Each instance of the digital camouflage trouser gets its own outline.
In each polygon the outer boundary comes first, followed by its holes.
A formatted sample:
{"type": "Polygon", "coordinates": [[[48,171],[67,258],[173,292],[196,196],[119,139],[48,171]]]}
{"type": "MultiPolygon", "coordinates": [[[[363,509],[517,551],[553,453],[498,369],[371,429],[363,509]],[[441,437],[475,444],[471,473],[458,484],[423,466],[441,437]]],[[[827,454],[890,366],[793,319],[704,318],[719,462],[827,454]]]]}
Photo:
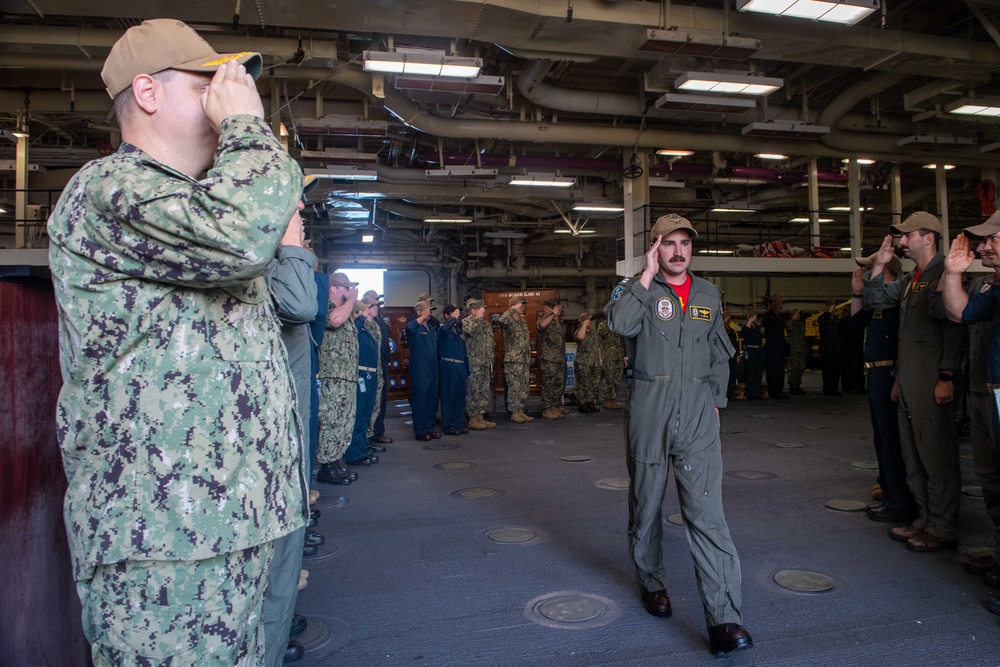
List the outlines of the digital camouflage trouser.
{"type": "Polygon", "coordinates": [[[504,361],[504,372],[508,387],[507,396],[507,410],[512,413],[524,410],[529,391],[529,363],[504,361]]]}
{"type": "Polygon", "coordinates": [[[92,647],[92,657],[96,667],[160,667],[184,665],[237,665],[255,667],[263,664],[264,654],[261,606],[273,551],[273,542],[199,561],[126,561],[97,567],[91,580],[76,582],[82,605],[82,621],[85,634],[92,647]]]}
{"type": "Polygon", "coordinates": [[[612,400],[617,398],[621,384],[622,376],[624,369],[624,362],[621,360],[611,360],[605,359],[600,369],[600,391],[605,400],[612,400]]]}
{"type": "MultiPolygon", "coordinates": [[[[595,403],[598,399],[598,388],[601,370],[600,366],[588,364],[576,364],[575,368],[577,376],[577,400],[580,405],[588,403],[595,403]]],[[[615,392],[611,397],[616,396],[615,392]]]]}
{"type": "Polygon", "coordinates": [[[317,461],[321,464],[334,462],[341,458],[350,444],[356,415],[356,391],[357,381],[326,378],[322,380],[322,386],[320,392],[319,421],[319,432],[317,454],[317,461]]]}
{"type": "Polygon", "coordinates": [[[541,405],[543,409],[560,406],[565,388],[567,365],[564,358],[558,361],[541,360],[541,405]]]}
{"type": "Polygon", "coordinates": [[[486,411],[490,401],[490,368],[489,364],[481,365],[469,364],[470,373],[467,384],[466,411],[467,416],[481,415],[486,411]]]}

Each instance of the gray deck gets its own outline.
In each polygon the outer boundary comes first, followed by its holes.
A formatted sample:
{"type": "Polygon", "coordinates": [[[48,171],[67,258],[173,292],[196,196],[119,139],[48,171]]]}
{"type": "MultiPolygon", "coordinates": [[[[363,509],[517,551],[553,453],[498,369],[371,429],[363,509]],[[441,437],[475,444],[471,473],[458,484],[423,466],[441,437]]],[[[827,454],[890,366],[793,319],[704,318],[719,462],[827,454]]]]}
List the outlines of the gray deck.
{"type": "MultiPolygon", "coordinates": [[[[891,525],[872,522],[861,512],[837,512],[823,506],[831,499],[867,501],[877,471],[854,468],[851,463],[874,460],[866,396],[822,397],[817,376],[808,372],[804,385],[810,395],[786,400],[734,401],[722,415],[723,437],[727,518],[742,561],[744,623],[754,636],[755,648],[713,660],[683,528],[667,523],[664,529],[673,618],[657,620],[642,609],[626,549],[627,491],[600,488],[597,482],[626,478],[622,432],[623,410],[582,416],[575,409],[564,419],[517,426],[495,414],[498,428],[424,443],[413,440],[406,404],[390,404],[387,431],[395,440],[377,466],[357,469],[361,479],[346,488],[319,484],[321,507],[337,495],[349,500],[345,507],[325,509],[317,529],[327,537],[326,556],[306,562],[310,585],[299,596],[298,612],[326,625],[332,635],[297,664],[305,667],[335,665],[786,665],[790,666],[925,665],[1000,665],[1000,619],[983,608],[991,590],[960,566],[963,550],[989,544],[990,526],[981,499],[963,495],[960,550],[916,555],[886,536],[891,525]],[[595,595],[580,613],[598,606],[604,613],[583,626],[567,629],[530,621],[527,606],[539,597],[561,592],[595,595]],[[774,584],[773,574],[789,567],[832,576],[837,586],[829,593],[793,593],[774,584]],[[485,534],[500,527],[529,528],[538,538],[523,544],[496,543],[485,534]],[[463,499],[450,494],[474,486],[500,490],[496,497],[463,499]],[[773,479],[740,479],[731,475],[738,470],[772,473],[773,479]],[[469,468],[438,469],[436,463],[469,462],[469,468]],[[563,462],[566,456],[589,456],[586,462],[563,462]],[[803,444],[799,449],[773,446],[791,441],[803,444]],[[425,446],[458,445],[453,450],[429,450],[425,446]]],[[[970,460],[962,458],[963,484],[977,485],[970,460]]],[[[678,510],[672,481],[664,508],[664,518],[678,510]]],[[[538,415],[537,403],[529,403],[529,414],[538,415]]]]}

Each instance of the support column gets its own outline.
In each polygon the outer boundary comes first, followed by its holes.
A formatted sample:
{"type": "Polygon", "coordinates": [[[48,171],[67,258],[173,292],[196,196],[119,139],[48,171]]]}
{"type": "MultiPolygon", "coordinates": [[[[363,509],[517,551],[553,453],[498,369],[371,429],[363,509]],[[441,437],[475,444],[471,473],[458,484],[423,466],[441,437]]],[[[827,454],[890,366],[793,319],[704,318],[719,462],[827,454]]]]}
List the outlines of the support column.
{"type": "Polygon", "coordinates": [[[861,229],[860,175],[860,168],[856,157],[851,157],[848,164],[848,187],[850,214],[850,235],[851,257],[860,257],[863,244],[861,229]]]}
{"type": "Polygon", "coordinates": [[[950,246],[950,234],[948,212],[948,197],[946,173],[942,159],[937,164],[935,170],[935,185],[937,205],[937,214],[941,221],[943,230],[942,235],[942,252],[947,253],[950,246]]]}
{"type": "MultiPolygon", "coordinates": [[[[17,136],[15,164],[15,248],[24,248],[27,243],[27,229],[24,225],[28,222],[27,207],[28,199],[27,195],[28,183],[29,151],[29,136],[17,136]]],[[[19,120],[18,125],[19,129],[27,126],[19,120]]]]}
{"type": "MultiPolygon", "coordinates": [[[[639,164],[643,166],[643,174],[633,179],[626,178],[623,185],[624,195],[624,259],[616,263],[616,274],[625,277],[631,276],[642,270],[645,262],[644,256],[646,251],[646,221],[649,199],[648,150],[640,148],[636,153],[639,164]]],[[[623,166],[627,168],[631,161],[631,155],[623,158],[623,166]]]]}
{"type": "Polygon", "coordinates": [[[814,250],[821,245],[821,235],[819,219],[819,194],[818,171],[818,162],[816,158],[812,158],[809,162],[808,171],[808,193],[810,217],[810,249],[814,250]]]}
{"type": "Polygon", "coordinates": [[[901,185],[900,168],[898,163],[894,163],[892,167],[890,185],[891,207],[891,218],[890,225],[898,225],[902,223],[902,204],[901,185]]]}

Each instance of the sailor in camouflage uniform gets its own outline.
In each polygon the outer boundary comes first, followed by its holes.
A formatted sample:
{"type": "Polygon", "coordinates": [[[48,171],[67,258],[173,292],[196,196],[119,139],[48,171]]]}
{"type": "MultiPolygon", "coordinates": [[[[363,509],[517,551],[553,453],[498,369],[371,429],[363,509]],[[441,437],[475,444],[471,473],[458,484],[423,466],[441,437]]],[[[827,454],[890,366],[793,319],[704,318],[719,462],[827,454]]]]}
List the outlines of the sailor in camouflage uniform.
{"type": "Polygon", "coordinates": [[[463,329],[465,337],[469,371],[469,376],[467,385],[466,412],[468,419],[468,427],[477,431],[495,427],[497,423],[487,420],[483,417],[490,400],[490,376],[495,354],[496,345],[491,323],[484,318],[485,306],[483,300],[471,299],[466,303],[469,314],[463,321],[463,329]]]}
{"type": "Polygon", "coordinates": [[[65,520],[85,631],[95,665],[174,664],[260,664],[263,659],[261,607],[274,540],[306,525],[300,425],[294,389],[274,310],[263,276],[292,217],[302,190],[301,171],[269,130],[253,80],[262,63],[258,53],[219,55],[183,22],[161,18],[130,28],[112,49],[101,71],[125,140],[115,154],[88,164],[69,181],[48,223],[49,257],[59,314],[62,385],[55,419],[67,480],[65,520]]]}
{"type": "Polygon", "coordinates": [[[373,413],[372,423],[369,434],[371,449],[376,452],[384,452],[386,448],[382,445],[393,443],[392,438],[385,434],[385,419],[387,404],[388,376],[391,353],[390,342],[391,338],[389,325],[380,314],[380,309],[383,304],[383,295],[377,294],[374,290],[370,290],[365,293],[363,300],[369,303],[372,322],[378,328],[379,333],[376,339],[379,343],[379,375],[378,386],[379,390],[377,407],[373,413]]]}
{"type": "Polygon", "coordinates": [[[352,282],[342,271],[330,275],[330,312],[327,319],[327,327],[319,353],[320,363],[318,377],[321,381],[317,461],[320,465],[316,480],[321,482],[343,485],[349,484],[357,478],[357,474],[347,470],[341,459],[350,444],[356,415],[356,387],[358,380],[358,337],[352,314],[357,295],[357,282],[352,282]]]}
{"type": "Polygon", "coordinates": [[[806,364],[806,355],[805,324],[800,310],[793,308],[786,326],[786,335],[789,346],[789,354],[787,368],[789,391],[789,395],[804,395],[805,391],[800,387],[806,364]]]}
{"type": "Polygon", "coordinates": [[[378,453],[385,452],[387,448],[373,443],[375,432],[375,428],[383,407],[381,399],[385,385],[384,360],[382,356],[383,346],[383,331],[380,325],[381,321],[378,316],[378,309],[381,304],[378,294],[372,290],[368,290],[361,300],[369,307],[366,314],[364,327],[376,342],[378,353],[375,394],[376,399],[373,408],[367,432],[367,437],[371,451],[378,453]]]}
{"type": "Polygon", "coordinates": [[[582,413],[594,413],[600,410],[595,404],[598,394],[598,387],[601,374],[600,361],[600,336],[594,328],[594,321],[588,313],[584,313],[579,316],[579,327],[575,335],[577,342],[577,349],[574,362],[574,368],[576,372],[578,409],[582,413]]]}
{"type": "Polygon", "coordinates": [[[597,332],[600,343],[600,392],[604,397],[603,408],[614,410],[625,408],[617,399],[625,367],[625,348],[623,338],[610,330],[603,317],[597,325],[597,332]]]}
{"type": "Polygon", "coordinates": [[[515,423],[525,423],[535,421],[532,417],[525,414],[524,410],[529,391],[530,339],[527,325],[523,319],[525,303],[520,296],[509,299],[509,309],[498,319],[504,336],[504,372],[508,387],[507,397],[508,401],[507,409],[511,414],[511,421],[515,423]]]}
{"type": "Polygon", "coordinates": [[[561,407],[562,397],[565,389],[567,368],[565,349],[565,333],[561,318],[561,307],[556,299],[550,299],[543,302],[543,313],[536,319],[536,328],[541,371],[542,417],[548,419],[562,419],[567,411],[561,407]]]}

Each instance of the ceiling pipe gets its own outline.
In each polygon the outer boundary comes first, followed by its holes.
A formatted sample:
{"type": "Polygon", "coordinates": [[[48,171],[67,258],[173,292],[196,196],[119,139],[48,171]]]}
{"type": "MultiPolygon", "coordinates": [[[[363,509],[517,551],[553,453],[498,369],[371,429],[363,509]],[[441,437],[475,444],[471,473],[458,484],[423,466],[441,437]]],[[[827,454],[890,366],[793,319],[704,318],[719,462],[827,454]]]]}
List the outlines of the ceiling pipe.
{"type": "Polygon", "coordinates": [[[601,268],[542,267],[535,266],[520,269],[511,267],[493,268],[495,267],[470,268],[465,271],[466,277],[472,279],[482,278],[503,279],[571,278],[600,277],[610,277],[615,276],[615,267],[601,268]]]}
{"type": "MultiPolygon", "coordinates": [[[[533,60],[524,63],[520,74],[516,79],[517,88],[525,97],[536,105],[561,111],[616,116],[642,116],[646,110],[644,98],[635,94],[614,93],[562,88],[546,83],[544,77],[556,63],[551,60],[533,60]]],[[[658,115],[659,111],[652,108],[651,115],[658,115]]]]}
{"type": "MultiPolygon", "coordinates": [[[[778,152],[843,158],[844,152],[813,141],[782,141],[749,138],[744,136],[613,127],[558,123],[452,119],[432,115],[422,110],[395,89],[385,86],[385,108],[404,123],[425,133],[448,138],[495,138],[536,143],[601,144],[655,148],[666,146],[695,150],[730,152],[778,152]]],[[[329,76],[329,80],[350,86],[366,94],[371,94],[371,78],[355,67],[342,67],[329,76]]],[[[977,151],[956,152],[945,155],[951,163],[958,164],[997,167],[1000,159],[981,154],[977,151]]],[[[891,153],[859,149],[858,152],[877,160],[923,162],[931,155],[916,153],[906,157],[897,147],[891,153]]]]}
{"type": "MultiPolygon", "coordinates": [[[[622,167],[621,159],[559,157],[489,154],[480,154],[478,159],[482,167],[528,168],[526,169],[541,168],[604,171],[620,171],[622,167]]],[[[474,153],[444,153],[443,157],[445,166],[461,165],[466,166],[475,166],[477,162],[477,157],[474,153]]],[[[441,158],[436,151],[426,151],[421,154],[421,158],[427,163],[438,164],[441,158]]]]}
{"type": "MultiPolygon", "coordinates": [[[[843,91],[822,110],[815,123],[820,126],[834,127],[841,119],[846,114],[862,101],[882,92],[904,79],[905,75],[895,72],[875,72],[869,76],[857,81],[843,91]]],[[[860,142],[862,151],[866,142],[873,150],[880,151],[898,149],[895,137],[877,137],[856,132],[836,131],[819,139],[827,145],[836,148],[853,149],[859,147],[854,142],[860,142]]]]}

